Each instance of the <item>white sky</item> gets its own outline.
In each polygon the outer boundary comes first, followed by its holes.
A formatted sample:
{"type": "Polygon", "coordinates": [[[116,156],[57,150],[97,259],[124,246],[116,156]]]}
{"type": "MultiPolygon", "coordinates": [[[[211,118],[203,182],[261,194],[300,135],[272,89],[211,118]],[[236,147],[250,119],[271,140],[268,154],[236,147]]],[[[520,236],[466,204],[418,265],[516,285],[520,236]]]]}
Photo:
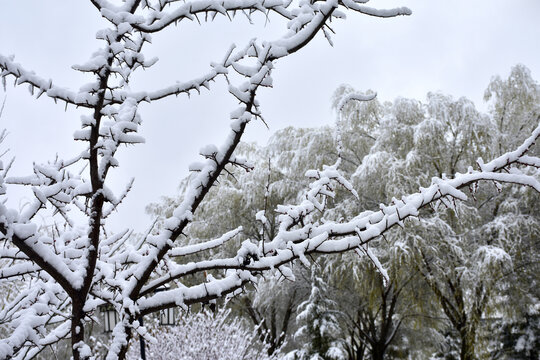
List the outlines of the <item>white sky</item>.
{"type": "MultiPolygon", "coordinates": [[[[264,143],[274,131],[289,125],[301,127],[328,124],[335,120],[329,106],[331,95],[340,84],[347,83],[359,90],[374,89],[382,100],[391,100],[398,96],[423,99],[428,91],[439,91],[470,98],[483,110],[483,91],[493,75],[507,76],[511,65],[522,63],[530,68],[534,77],[540,80],[540,0],[400,0],[372,0],[368,5],[380,8],[406,5],[414,11],[412,16],[381,20],[348,12],[348,20],[334,22],[333,48],[320,36],[306,49],[277,63],[273,74],[274,88],[260,92],[262,110],[270,129],[259,123],[251,123],[245,140],[264,143]]],[[[120,150],[120,167],[113,172],[113,188],[118,190],[132,177],[136,178],[133,192],[111,220],[114,230],[129,227],[141,231],[151,222],[144,213],[144,206],[164,195],[173,195],[180,180],[186,176],[188,163],[199,160],[198,149],[209,143],[220,144],[227,133],[229,114],[237,106],[222,80],[214,85],[213,92],[188,100],[185,96],[142,107],[143,125],[139,131],[146,139],[146,144],[120,150]]],[[[32,0],[0,0],[0,54],[16,56],[16,61],[45,78],[51,78],[59,85],[77,89],[89,80],[69,68],[72,64],[85,62],[93,51],[103,45],[95,39],[95,32],[106,24],[88,1],[32,0]]],[[[258,24],[250,25],[239,16],[236,24],[223,19],[207,25],[185,24],[153,36],[153,44],[147,48],[146,57],[159,56],[160,62],[135,80],[133,87],[137,89],[155,89],[178,80],[185,81],[206,73],[210,62],[220,60],[231,43],[243,46],[250,38],[275,39],[284,27],[275,17],[266,27],[261,16],[258,24]]],[[[77,154],[82,147],[71,139],[73,132],[80,128],[79,116],[84,112],[55,104],[44,96],[37,100],[31,98],[25,87],[8,87],[7,92],[0,90],[0,103],[7,94],[5,110],[0,122],[10,133],[7,144],[18,160],[10,175],[30,174],[33,161],[43,162],[54,158],[57,153],[65,159],[77,154]]],[[[11,206],[19,207],[21,192],[8,193],[11,206]]]]}

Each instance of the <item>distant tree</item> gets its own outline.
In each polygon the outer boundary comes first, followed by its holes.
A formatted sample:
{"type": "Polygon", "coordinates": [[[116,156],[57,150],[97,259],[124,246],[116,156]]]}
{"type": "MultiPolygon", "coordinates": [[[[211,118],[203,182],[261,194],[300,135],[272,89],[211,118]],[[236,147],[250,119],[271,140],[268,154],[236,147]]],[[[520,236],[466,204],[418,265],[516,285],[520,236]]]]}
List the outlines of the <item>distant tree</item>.
{"type": "MultiPolygon", "coordinates": [[[[303,174],[308,168],[307,156],[310,155],[321,167],[324,159],[319,159],[319,144],[324,143],[331,147],[333,143],[330,128],[326,129],[319,134],[290,127],[279,131],[272,136],[267,146],[261,147],[254,144],[241,143],[237,151],[240,156],[250,158],[254,169],[248,172],[242,169],[228,169],[229,173],[221,178],[219,186],[211,189],[199,209],[199,218],[191,223],[186,230],[191,243],[195,244],[213,234],[226,232],[229,228],[242,226],[242,232],[236,236],[238,242],[253,239],[260,241],[269,241],[274,238],[278,230],[278,213],[274,210],[279,204],[296,202],[299,194],[310,183],[303,174]],[[285,159],[290,159],[294,166],[290,165],[285,159]],[[291,172],[292,168],[303,169],[291,172]],[[294,146],[290,144],[294,140],[294,146]]],[[[258,282],[255,289],[250,289],[229,304],[250,320],[257,329],[260,339],[269,345],[268,350],[272,353],[279,349],[294,332],[297,305],[309,294],[308,285],[301,282],[294,282],[284,279],[277,271],[275,275],[268,274],[258,282]]],[[[147,206],[147,212],[156,219],[156,228],[161,227],[163,222],[182,201],[182,196],[164,198],[158,203],[147,206]]],[[[234,256],[238,244],[229,244],[216,249],[212,256],[234,256]]],[[[292,267],[293,272],[298,276],[304,277],[299,267],[292,267]]],[[[188,185],[189,178],[181,182],[181,189],[188,185]]]]}
{"type": "Polygon", "coordinates": [[[300,326],[295,335],[303,345],[299,350],[295,351],[295,358],[310,360],[330,360],[336,358],[337,342],[336,342],[339,331],[337,312],[335,309],[335,303],[327,298],[325,294],[328,290],[328,286],[320,276],[318,276],[319,271],[312,271],[311,284],[311,293],[308,299],[301,303],[298,308],[299,312],[296,319],[300,326]]]}
{"type": "Polygon", "coordinates": [[[522,64],[518,64],[512,68],[508,78],[502,80],[500,76],[493,77],[484,94],[484,99],[490,102],[491,108],[490,112],[494,122],[498,130],[496,141],[498,155],[518,145],[523,136],[517,134],[523,134],[536,126],[536,119],[540,113],[540,92],[538,89],[538,84],[532,77],[530,70],[522,64]]]}
{"type": "Polygon", "coordinates": [[[14,78],[17,85],[26,84],[32,93],[85,111],[81,118],[81,129],[74,134],[74,140],[85,143],[85,151],[65,159],[60,156],[45,164],[34,163],[30,176],[7,177],[8,166],[0,165],[0,195],[5,196],[9,184],[29,186],[35,196],[23,210],[8,209],[4,200],[0,205],[0,255],[2,259],[0,282],[23,281],[26,286],[0,312],[0,323],[5,324],[8,336],[0,340],[0,358],[29,359],[50,346],[69,339],[73,360],[91,359],[94,351],[89,347],[90,328],[102,304],[116,309],[119,319],[107,347],[107,359],[125,359],[130,339],[149,333],[138,318],[167,308],[203,303],[238,292],[247,284],[256,282],[261,273],[273,269],[288,278],[293,274],[288,265],[297,258],[306,263],[310,254],[344,252],[366,244],[410,216],[418,216],[420,209],[433,202],[467,198],[461,190],[484,180],[528,185],[540,192],[540,184],[534,174],[520,166],[540,167],[540,159],[526,154],[540,134],[540,126],[534,129],[520,146],[479,167],[448,179],[434,179],[429,187],[373,211],[353,214],[339,221],[324,221],[324,213],[339,185],[354,193],[352,186],[340,172],[340,162],[306,173],[312,182],[295,205],[277,205],[278,220],[274,237],[264,241],[246,240],[238,248],[234,256],[221,257],[206,253],[233,239],[242,229],[238,228],[194,244],[185,239],[188,225],[198,217],[198,209],[210,190],[230,166],[251,170],[251,164],[234,153],[250,122],[262,119],[257,90],[272,86],[271,76],[276,62],[304,48],[320,32],[329,39],[329,22],[351,12],[380,17],[391,17],[410,14],[408,9],[377,10],[366,6],[364,0],[330,0],[309,2],[271,1],[223,1],[203,0],[194,2],[135,0],[116,1],[90,0],[108,26],[95,35],[103,44],[87,62],[72,67],[94,79],[76,91],[64,88],[29,71],[9,57],[0,54],[0,76],[5,84],[7,78],[14,78]],[[110,170],[120,165],[116,155],[123,145],[135,145],[145,141],[137,132],[142,121],[138,107],[143,102],[152,103],[168,97],[198,93],[220,79],[227,81],[229,91],[240,105],[230,113],[231,129],[221,147],[210,145],[201,148],[204,162],[191,164],[190,169],[197,173],[190,181],[180,203],[156,233],[133,240],[130,229],[113,234],[107,227],[107,218],[113,211],[121,210],[121,203],[131,188],[130,180],[123,192],[116,194],[110,189],[110,170]],[[182,25],[186,20],[211,20],[220,15],[232,18],[239,12],[251,20],[275,15],[287,22],[284,34],[276,41],[250,41],[244,48],[231,47],[221,60],[211,63],[208,73],[155,90],[136,89],[135,71],[153,66],[157,59],[146,59],[142,51],[154,33],[159,33],[174,24],[182,25]],[[40,227],[40,215],[53,218],[56,224],[52,229],[40,227]],[[196,254],[201,260],[188,262],[196,254]],[[213,271],[217,274],[211,277],[204,274],[213,271]],[[166,291],[155,291],[168,284],[166,291]]]}
{"type": "MultiPolygon", "coordinates": [[[[444,329],[447,338],[458,343],[460,359],[475,359],[481,354],[479,333],[484,316],[497,309],[512,317],[511,312],[516,311],[514,304],[521,304],[526,309],[537,301],[537,292],[526,284],[538,283],[538,263],[536,247],[540,233],[540,219],[538,215],[538,202],[531,201],[531,192],[523,190],[502,192],[499,184],[492,189],[483,189],[475,193],[475,201],[459,202],[442,202],[436,210],[425,209],[419,218],[409,222],[405,232],[390,231],[385,236],[394,247],[399,244],[411,256],[419,273],[433,292],[452,328],[449,332],[444,329]]],[[[492,157],[521,141],[521,130],[533,127],[538,117],[538,102],[540,88],[525,67],[518,65],[512,69],[509,79],[504,81],[496,76],[487,89],[495,97],[490,116],[479,113],[471,102],[463,98],[456,100],[448,96],[430,93],[426,105],[411,100],[399,99],[388,105],[366,138],[371,148],[351,178],[359,194],[369,194],[375,203],[399,197],[435,177],[445,178],[447,174],[470,171],[466,166],[474,161],[474,156],[492,157]],[[515,124],[503,118],[510,114],[517,119],[515,124]]],[[[355,109],[344,107],[342,117],[349,122],[358,121],[373,124],[372,118],[357,118],[355,109]]],[[[346,97],[347,91],[338,90],[338,94],[346,97]]],[[[532,154],[538,153],[538,147],[532,147],[532,154]]],[[[449,355],[445,350],[444,359],[449,355]]]]}

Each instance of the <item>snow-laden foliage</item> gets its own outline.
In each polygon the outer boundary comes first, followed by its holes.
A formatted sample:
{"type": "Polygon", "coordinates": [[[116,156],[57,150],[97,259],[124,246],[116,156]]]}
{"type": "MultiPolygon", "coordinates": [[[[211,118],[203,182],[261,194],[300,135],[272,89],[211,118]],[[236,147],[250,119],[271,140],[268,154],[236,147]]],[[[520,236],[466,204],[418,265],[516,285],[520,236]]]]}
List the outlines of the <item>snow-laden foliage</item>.
{"type": "Polygon", "coordinates": [[[295,356],[300,359],[321,360],[333,359],[337,356],[335,343],[338,332],[337,319],[337,315],[334,309],[335,304],[323,295],[328,289],[323,280],[317,275],[318,271],[313,271],[311,281],[311,292],[309,298],[300,304],[298,308],[299,312],[296,319],[300,326],[294,336],[303,344],[302,348],[295,352],[295,356]]]}
{"type": "MultiPolygon", "coordinates": [[[[538,303],[538,292],[534,290],[538,281],[538,239],[540,235],[540,223],[536,194],[525,189],[506,189],[495,181],[493,187],[470,187],[474,201],[458,202],[444,200],[430,209],[421,210],[419,217],[409,222],[404,231],[389,231],[384,236],[394,251],[400,249],[413,268],[408,271],[418,271],[431,290],[450,326],[450,331],[439,325],[431,325],[441,329],[450,343],[456,344],[458,356],[462,359],[474,359],[486,353],[485,336],[479,333],[483,331],[485,319],[503,313],[506,318],[520,317],[530,312],[532,304],[538,303]]],[[[488,93],[496,96],[487,115],[477,111],[469,100],[462,98],[456,100],[446,95],[429,93],[426,104],[404,99],[396,100],[372,127],[369,152],[357,168],[351,180],[360,194],[370,194],[365,203],[385,201],[401,196],[424,184],[434,176],[444,178],[457,171],[466,171],[476,156],[493,157],[508,150],[523,139],[522,130],[535,126],[540,112],[538,106],[539,84],[531,78],[529,70],[519,64],[512,69],[508,81],[495,77],[488,87],[488,93]],[[512,117],[516,118],[516,127],[509,126],[512,117]],[[510,111],[503,114],[501,108],[510,111]]],[[[364,120],[345,108],[341,117],[374,124],[370,116],[364,120]]],[[[531,154],[538,154],[539,149],[537,145],[531,149],[531,154]]],[[[476,160],[481,168],[484,162],[480,158],[476,160]]],[[[444,358],[448,351],[441,350],[444,358]]]]}
{"type": "Polygon", "coordinates": [[[522,65],[516,65],[512,69],[508,78],[503,80],[499,75],[493,78],[485,92],[484,96],[485,100],[491,102],[491,114],[496,125],[499,130],[497,141],[499,145],[496,150],[499,154],[519,144],[521,136],[512,135],[525,132],[535,126],[535,119],[540,112],[540,93],[538,90],[538,84],[532,77],[529,69],[522,65]]]}
{"type": "MultiPolygon", "coordinates": [[[[146,355],[148,359],[165,360],[171,359],[180,360],[212,360],[216,359],[227,360],[257,359],[266,360],[274,359],[267,354],[267,348],[258,346],[256,332],[248,329],[241,320],[230,316],[230,310],[220,307],[214,312],[204,309],[198,313],[182,312],[176,325],[164,327],[153,323],[148,327],[151,334],[155,339],[148,344],[146,351],[146,355]]],[[[140,360],[140,346],[137,338],[131,343],[126,359],[140,360]]]]}
{"type": "Polygon", "coordinates": [[[494,321],[489,330],[501,335],[490,339],[489,343],[490,347],[490,354],[493,358],[502,359],[513,359],[518,360],[535,359],[540,356],[540,323],[538,309],[534,309],[531,313],[527,314],[522,318],[511,321],[506,321],[502,320],[494,321]],[[503,331],[499,331],[502,327],[503,331]]]}
{"type": "MultiPolygon", "coordinates": [[[[0,207],[1,258],[0,282],[23,282],[21,291],[0,310],[0,320],[9,336],[0,339],[0,358],[24,359],[33,357],[49,346],[68,338],[74,360],[94,358],[93,351],[89,345],[90,325],[98,320],[100,306],[107,305],[115,309],[119,318],[107,348],[106,359],[124,359],[130,339],[137,335],[151,338],[139,318],[168,308],[206,302],[238,292],[248,283],[255,283],[263,271],[274,270],[291,279],[290,264],[295,258],[309,264],[308,254],[335,253],[360,248],[433,202],[452,203],[453,199],[466,200],[466,195],[460,190],[483,180],[521,184],[540,190],[540,184],[532,171],[522,167],[540,167],[540,159],[526,154],[540,134],[540,126],[525,135],[522,144],[475,168],[468,168],[452,177],[434,177],[428,186],[372,211],[353,214],[338,221],[329,221],[319,216],[333,200],[341,187],[358,196],[341,171],[341,157],[306,173],[311,182],[295,203],[277,206],[277,225],[272,236],[244,240],[232,256],[217,256],[207,253],[237,237],[243,228],[231,226],[226,232],[209,236],[202,242],[183,241],[189,224],[197,219],[199,205],[230,166],[250,170],[251,164],[234,153],[249,123],[263,118],[257,94],[260,89],[271,87],[273,67],[281,59],[302,49],[320,32],[330,40],[329,21],[346,17],[344,12],[356,12],[370,16],[391,17],[411,14],[407,8],[379,10],[366,6],[366,0],[283,1],[199,0],[194,2],[135,0],[118,1],[90,0],[109,27],[98,31],[96,36],[103,44],[87,62],[72,67],[94,79],[77,90],[67,89],[26,69],[11,57],[0,55],[0,76],[5,84],[7,79],[29,86],[30,93],[82,109],[81,129],[74,134],[74,140],[85,143],[85,150],[70,157],[59,156],[45,164],[34,163],[32,175],[7,177],[8,164],[0,164],[0,194],[7,197],[9,186],[23,185],[32,189],[34,198],[21,210],[9,209],[2,200],[0,207]],[[114,234],[107,229],[107,218],[114,211],[121,211],[122,201],[131,188],[132,180],[127,180],[124,192],[116,193],[108,186],[110,170],[120,165],[116,155],[126,145],[141,144],[145,139],[138,133],[142,120],[138,108],[142,102],[151,103],[167,97],[195,94],[210,88],[213,81],[226,81],[230,93],[240,104],[230,114],[230,130],[221,146],[207,145],[200,150],[203,161],[189,168],[196,173],[186,187],[183,198],[157,231],[134,239],[128,223],[125,230],[114,234]],[[143,89],[136,91],[135,71],[156,65],[157,59],[146,59],[142,51],[151,40],[151,35],[186,20],[211,20],[218,15],[233,18],[237,12],[255,21],[257,14],[285,19],[286,27],[281,37],[273,41],[252,40],[242,47],[231,46],[222,58],[211,63],[207,73],[154,90],[143,89]],[[56,226],[47,229],[40,226],[40,215],[49,216],[52,210],[56,226]]],[[[438,129],[436,124],[425,129],[438,129]]],[[[258,218],[265,223],[263,213],[258,218]]]]}

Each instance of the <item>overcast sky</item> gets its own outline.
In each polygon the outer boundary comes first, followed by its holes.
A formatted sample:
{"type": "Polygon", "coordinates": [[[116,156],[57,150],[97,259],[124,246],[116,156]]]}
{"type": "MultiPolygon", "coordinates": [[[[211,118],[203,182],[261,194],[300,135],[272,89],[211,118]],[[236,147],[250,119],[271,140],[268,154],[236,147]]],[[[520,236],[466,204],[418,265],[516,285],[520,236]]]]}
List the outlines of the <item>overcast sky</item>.
{"type": "MultiPolygon", "coordinates": [[[[534,77],[540,80],[540,0],[401,0],[371,0],[369,5],[380,8],[407,5],[413,12],[413,16],[388,19],[371,18],[348,12],[348,20],[334,22],[334,46],[330,47],[321,35],[304,50],[277,63],[273,74],[274,88],[260,92],[262,110],[270,129],[259,123],[251,123],[245,140],[264,143],[274,131],[289,125],[301,127],[329,124],[335,120],[329,105],[332,93],[340,84],[347,83],[359,90],[376,90],[380,100],[391,100],[398,96],[410,97],[422,100],[428,91],[439,91],[472,99],[480,109],[485,109],[482,99],[484,89],[493,75],[507,76],[511,66],[520,62],[530,68],[534,77]]],[[[132,177],[136,178],[133,192],[111,221],[114,229],[130,227],[140,231],[150,222],[144,212],[145,205],[164,195],[174,195],[180,179],[186,176],[188,163],[199,160],[198,149],[209,143],[221,144],[228,128],[229,113],[237,107],[234,99],[228,94],[224,82],[218,81],[211,92],[189,99],[181,97],[141,107],[144,122],[139,132],[147,139],[145,144],[120,150],[120,167],[113,172],[113,189],[119,189],[132,177]]],[[[16,56],[16,61],[45,78],[52,78],[56,84],[76,89],[89,80],[69,67],[74,64],[85,62],[94,50],[103,45],[95,39],[95,32],[106,25],[89,1],[31,0],[0,0],[0,54],[16,56]]],[[[254,18],[260,22],[250,26],[245,19],[238,17],[234,23],[221,19],[211,24],[185,24],[154,36],[152,45],[147,48],[146,57],[158,56],[160,60],[153,68],[135,79],[133,89],[154,89],[171,84],[175,80],[185,81],[206,73],[210,62],[220,60],[232,42],[242,47],[252,37],[273,40],[284,30],[283,23],[273,18],[266,26],[262,17],[254,18]]],[[[82,148],[72,140],[72,133],[80,127],[79,117],[84,111],[63,108],[44,96],[37,100],[31,98],[26,88],[8,86],[7,92],[0,90],[0,103],[7,96],[5,110],[0,122],[10,133],[6,144],[17,159],[11,175],[30,174],[33,161],[43,162],[54,158],[57,153],[65,159],[77,154],[82,148]]],[[[21,193],[9,193],[11,207],[19,207],[21,193]]]]}

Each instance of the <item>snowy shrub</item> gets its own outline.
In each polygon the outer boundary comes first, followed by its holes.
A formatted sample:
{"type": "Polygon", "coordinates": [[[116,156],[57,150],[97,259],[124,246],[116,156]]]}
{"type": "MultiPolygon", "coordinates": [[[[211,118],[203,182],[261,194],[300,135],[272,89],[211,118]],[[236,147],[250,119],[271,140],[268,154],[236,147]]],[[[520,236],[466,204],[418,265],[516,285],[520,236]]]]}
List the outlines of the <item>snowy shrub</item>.
{"type": "MultiPolygon", "coordinates": [[[[165,360],[268,360],[277,358],[267,354],[267,347],[259,343],[256,332],[247,328],[239,318],[232,317],[228,309],[220,307],[214,312],[204,309],[196,313],[188,312],[182,312],[179,316],[178,324],[173,326],[160,326],[155,320],[149,327],[154,340],[146,345],[146,355],[148,359],[165,360]]],[[[140,346],[137,338],[131,342],[127,356],[128,360],[138,360],[140,356],[140,346]]]]}

